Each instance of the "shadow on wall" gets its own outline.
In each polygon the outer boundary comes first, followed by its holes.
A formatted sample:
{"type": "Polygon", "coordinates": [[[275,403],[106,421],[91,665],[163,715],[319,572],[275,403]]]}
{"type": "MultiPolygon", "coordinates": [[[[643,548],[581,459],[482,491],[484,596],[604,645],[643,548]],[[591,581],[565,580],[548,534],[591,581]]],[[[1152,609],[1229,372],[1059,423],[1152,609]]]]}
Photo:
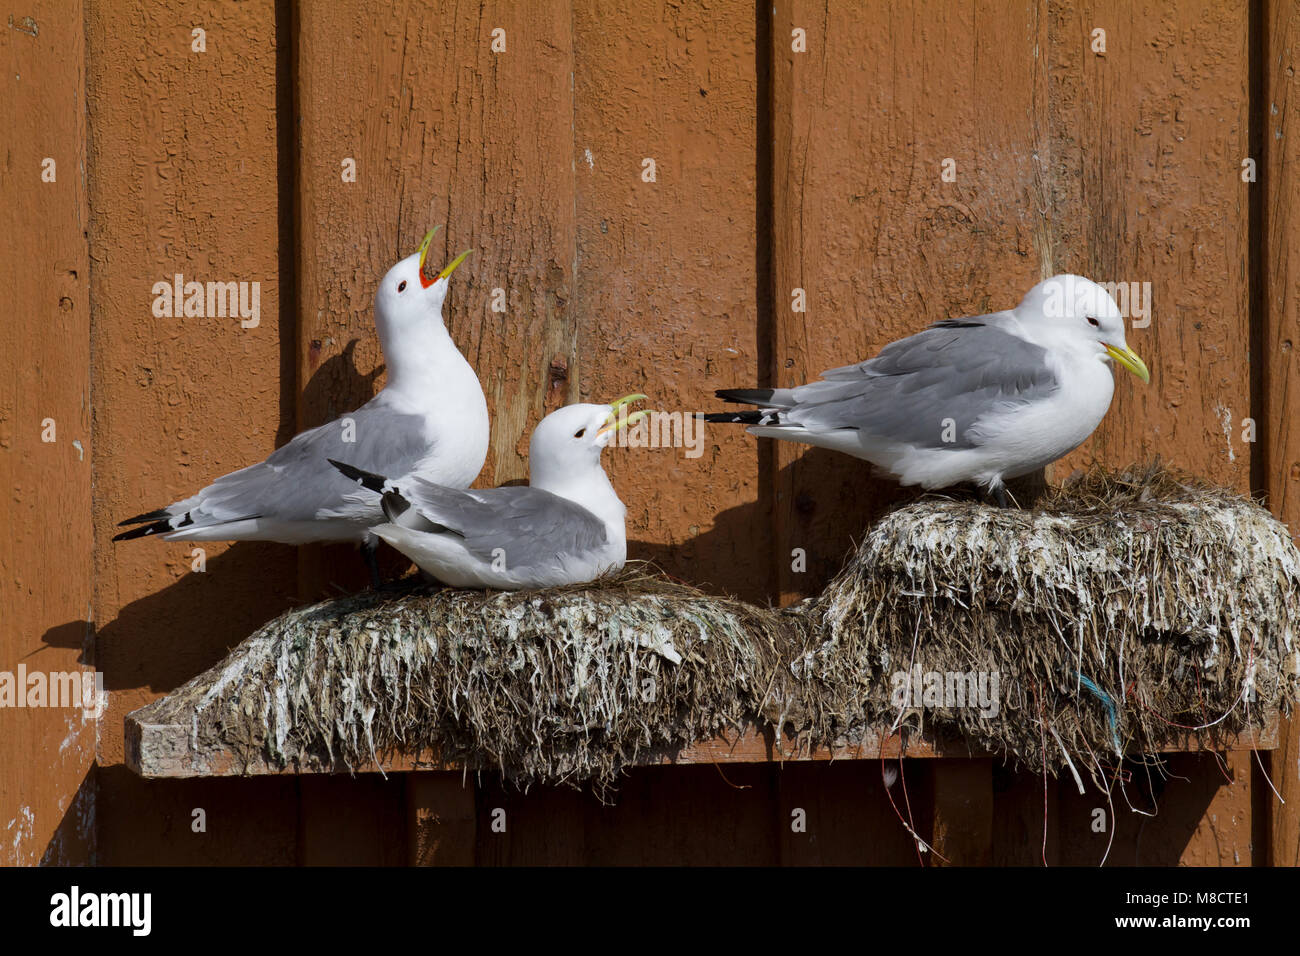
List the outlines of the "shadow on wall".
{"type": "MultiPolygon", "coordinates": [[[[216,781],[143,781],[122,765],[91,768],[68,803],[61,820],[45,847],[41,862],[50,866],[84,863],[292,863],[296,861],[298,802],[295,779],[216,781]],[[217,819],[206,838],[192,832],[193,810],[204,809],[217,819]]],[[[52,647],[76,649],[82,665],[94,664],[104,675],[106,689],[118,691],[146,687],[155,692],[168,692],[216,663],[253,629],[298,602],[298,554],[290,547],[266,543],[238,544],[209,560],[204,573],[191,573],[167,587],[130,603],[96,632],[88,622],[76,619],[49,629],[31,658],[52,647]]],[[[354,368],[354,342],[319,368],[301,398],[297,395],[293,315],[281,317],[280,403],[275,445],[281,446],[295,435],[297,401],[325,405],[325,392],[368,397],[381,368],[363,376],[354,368]]],[[[167,545],[156,540],[100,546],[155,549],[160,561],[167,545]]],[[[101,736],[120,735],[121,726],[101,728],[101,736]]]]}
{"type": "MultiPolygon", "coordinates": [[[[204,573],[187,573],[175,583],[122,607],[117,616],[97,630],[94,640],[94,663],[104,674],[105,687],[111,691],[146,687],[155,692],[169,692],[219,661],[254,628],[297,603],[294,552],[290,546],[257,542],[239,543],[207,561],[204,573]]],[[[65,647],[72,634],[72,623],[48,630],[43,639],[47,644],[65,647]]],[[[146,539],[142,542],[123,542],[113,547],[162,547],[159,542],[146,539]]]]}
{"type": "MultiPolygon", "coordinates": [[[[368,575],[357,546],[349,544],[315,547],[323,573],[321,589],[305,601],[298,597],[297,550],[291,546],[260,542],[241,542],[209,560],[203,573],[188,573],[173,584],[128,604],[94,635],[94,664],[104,672],[105,688],[111,691],[146,687],[153,692],[169,692],[217,663],[256,629],[292,607],[359,590],[367,585],[368,575]]],[[[80,664],[92,663],[84,651],[85,621],[74,621],[49,629],[42,639],[47,646],[83,648],[80,664]]],[[[398,577],[409,564],[401,554],[387,549],[381,553],[380,570],[388,578],[398,577]]]]}
{"type": "MultiPolygon", "coordinates": [[[[387,367],[381,364],[364,374],[357,369],[355,361],[355,350],[360,340],[352,338],[340,353],[332,356],[315,368],[299,399],[298,405],[303,411],[303,419],[313,424],[325,423],[356,409],[370,400],[377,391],[376,383],[387,367]]],[[[315,340],[308,346],[312,363],[316,361],[321,349],[320,343],[315,340]]],[[[295,435],[298,429],[292,429],[285,440],[295,435]]]]}
{"type": "Polygon", "coordinates": [[[784,590],[802,597],[817,594],[836,573],[870,526],[889,510],[922,494],[918,488],[902,488],[892,480],[876,477],[868,463],[824,449],[800,446],[800,457],[780,471],[775,495],[768,480],[761,483],[759,498],[713,515],[699,515],[701,523],[710,522],[710,529],[690,539],[670,545],[636,540],[629,544],[629,557],[652,561],[671,576],[708,592],[732,595],[763,606],[784,590]],[[793,486],[794,500],[778,530],[775,516],[776,493],[785,498],[793,486]],[[771,554],[755,554],[759,547],[771,554]]]}
{"type": "MultiPolygon", "coordinates": [[[[1216,766],[1217,755],[1210,753],[1176,753],[1163,757],[1163,769],[1131,759],[1122,765],[1123,786],[1116,782],[1112,796],[1113,811],[1105,795],[1089,784],[1081,796],[1068,772],[1049,782],[1047,813],[1047,860],[1050,865],[1095,866],[1100,863],[1114,834],[1106,866],[1252,865],[1246,846],[1235,860],[1225,846],[1215,845],[1220,859],[1181,859],[1201,826],[1216,826],[1209,808],[1228,788],[1248,786],[1235,771],[1216,766]],[[1098,820],[1104,821],[1106,829],[1097,829],[1098,820]]],[[[994,800],[993,865],[1042,866],[1045,793],[1041,773],[994,765],[993,778],[994,800]]]]}
{"type": "MultiPolygon", "coordinates": [[[[633,768],[607,806],[590,794],[568,787],[531,787],[527,793],[503,785],[490,771],[480,775],[476,796],[478,827],[474,860],[479,864],[664,865],[915,865],[918,856],[888,800],[877,761],[633,768]],[[511,823],[505,835],[490,829],[495,809],[504,807],[511,823]],[[802,834],[790,830],[791,808],[804,808],[808,825],[802,834]],[[679,812],[684,804],[698,808],[702,816],[679,812]]],[[[407,774],[380,775],[143,780],[121,766],[91,769],[43,854],[41,864],[170,865],[392,865],[407,862],[407,774]],[[115,800],[95,805],[97,787],[114,794],[115,800]],[[338,814],[337,806],[351,806],[366,812],[338,814]],[[196,810],[202,810],[203,830],[196,830],[196,810]],[[304,788],[319,799],[302,801],[304,788]]],[[[1130,811],[1117,788],[1109,866],[1177,866],[1200,826],[1214,824],[1206,814],[1223,788],[1240,783],[1216,771],[1212,754],[1176,754],[1168,760],[1169,779],[1148,778],[1137,763],[1129,762],[1128,799],[1149,817],[1130,811]]],[[[1037,773],[993,767],[993,864],[1035,866],[1042,864],[1043,780],[1037,773]]],[[[1047,861],[1052,865],[1097,866],[1106,851],[1109,834],[1092,829],[1096,807],[1107,807],[1105,796],[1090,788],[1082,797],[1068,776],[1049,781],[1047,861]]],[[[916,829],[927,839],[933,839],[934,760],[909,759],[905,772],[916,829]]],[[[907,812],[897,784],[894,800],[907,812]]]]}
{"type": "Polygon", "coordinates": [[[201,778],[178,780],[144,780],[123,765],[95,768],[98,792],[109,798],[98,800],[95,810],[96,865],[291,865],[300,862],[299,781],[293,777],[201,778]]]}
{"type": "Polygon", "coordinates": [[[41,866],[95,865],[98,861],[95,849],[97,792],[95,766],[91,764],[63,816],[43,852],[40,861],[41,866]]]}
{"type": "MultiPolygon", "coordinates": [[[[117,690],[145,687],[158,692],[169,692],[214,664],[253,630],[290,607],[300,604],[300,552],[292,547],[265,542],[242,542],[209,559],[203,573],[189,573],[161,590],[131,602],[93,635],[94,661],[104,673],[106,689],[117,690]]],[[[356,339],[317,368],[302,394],[302,408],[319,409],[318,418],[323,421],[363,404],[372,394],[382,366],[364,375],[355,367],[356,339]],[[334,413],[327,411],[340,402],[345,404],[334,413]]],[[[323,581],[319,593],[306,596],[312,600],[363,586],[368,579],[355,545],[306,548],[316,580],[323,581]]],[[[88,663],[85,622],[75,621],[48,630],[42,639],[47,646],[73,647],[82,651],[81,663],[88,663]]],[[[277,441],[281,445],[295,434],[292,408],[282,405],[277,441]]],[[[112,548],[153,548],[160,552],[169,545],[156,539],[107,544],[112,548]]],[[[394,553],[387,556],[387,570],[405,566],[403,557],[394,553]]]]}
{"type": "Polygon", "coordinates": [[[44,651],[53,648],[74,649],[78,651],[77,663],[88,667],[91,661],[94,634],[92,621],[75,620],[48,629],[42,637],[43,647],[39,647],[25,655],[24,660],[29,660],[44,651]]]}

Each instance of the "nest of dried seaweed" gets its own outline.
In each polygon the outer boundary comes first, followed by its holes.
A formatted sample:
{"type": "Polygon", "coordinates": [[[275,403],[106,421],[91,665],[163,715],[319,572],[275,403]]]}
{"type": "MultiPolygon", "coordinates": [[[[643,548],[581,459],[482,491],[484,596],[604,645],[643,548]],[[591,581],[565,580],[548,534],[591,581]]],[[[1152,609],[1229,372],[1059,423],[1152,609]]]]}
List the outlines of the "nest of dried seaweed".
{"type": "Polygon", "coordinates": [[[1190,733],[1210,740],[1258,727],[1300,691],[1300,557],[1286,529],[1250,500],[1151,467],[1117,475],[1094,471],[1024,512],[932,496],[898,509],[877,524],[822,595],[786,611],[763,610],[664,580],[639,565],[593,585],[519,593],[421,589],[400,596],[366,593],[287,613],[253,634],[220,665],[130,718],[167,732],[152,745],[162,764],[184,751],[184,773],[209,773],[208,753],[243,769],[352,770],[373,765],[396,753],[498,773],[511,782],[612,784],[622,770],[742,726],[775,727],[807,746],[850,744],[907,726],[941,738],[964,737],[971,749],[1059,767],[1064,761],[1096,771],[1107,756],[1157,749],[1190,733]]]}
{"type": "Polygon", "coordinates": [[[1033,510],[998,509],[971,502],[928,498],[894,511],[873,528],[837,578],[807,607],[809,643],[792,658],[790,699],[809,738],[828,739],[863,727],[925,726],[928,731],[956,730],[975,748],[1059,767],[1066,760],[1094,770],[1107,755],[1152,750],[1194,734],[1210,739],[1259,727],[1280,709],[1287,710],[1300,688],[1300,556],[1286,528],[1249,499],[1182,477],[1155,465],[1118,474],[1096,470],[1053,492],[1033,510]]]}
{"type": "Polygon", "coordinates": [[[636,562],[617,575],[588,585],[522,593],[420,588],[398,596],[369,592],[286,613],[254,633],[217,667],[133,716],[142,723],[192,726],[192,748],[233,754],[237,766],[305,770],[353,770],[400,752],[478,770],[493,769],[514,782],[612,782],[621,769],[659,750],[673,751],[735,725],[778,670],[780,614],[713,597],[648,573],[636,562]]]}

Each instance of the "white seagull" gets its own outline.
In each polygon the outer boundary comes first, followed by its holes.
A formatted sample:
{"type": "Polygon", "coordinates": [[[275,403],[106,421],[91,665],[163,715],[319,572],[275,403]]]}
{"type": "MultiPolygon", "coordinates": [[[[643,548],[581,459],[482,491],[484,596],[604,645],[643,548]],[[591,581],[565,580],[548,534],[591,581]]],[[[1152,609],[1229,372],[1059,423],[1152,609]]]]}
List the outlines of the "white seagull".
{"type": "Polygon", "coordinates": [[[1109,408],[1113,392],[1112,359],[1148,383],[1151,375],[1141,358],[1126,344],[1122,313],[1105,289],[1084,277],[1062,274],[1035,285],[1015,309],[973,317],[942,320],[919,333],[887,345],[876,358],[824,372],[820,381],[792,388],[719,390],[716,395],[724,400],[760,406],[757,411],[706,414],[706,422],[748,424],[752,434],[833,449],[870,462],[905,485],[938,488],[969,480],[983,487],[1005,505],[1004,481],[1032,472],[1072,451],[1091,435],[1109,408]]]}
{"type": "Polygon", "coordinates": [[[394,265],[380,282],[374,302],[376,325],[388,373],[387,385],[361,408],[324,425],[302,432],[262,462],[221,477],[188,499],[123,521],[120,526],[143,525],[117,535],[114,541],[161,534],[166,540],[268,540],[293,544],[350,540],[362,543],[374,577],[372,526],[386,520],[377,499],[365,506],[342,501],[355,487],[328,465],[327,458],[346,458],[367,468],[399,476],[415,471],[449,487],[468,487],[482,468],[488,447],[489,423],[485,395],[474,371],[455,346],[441,318],[450,274],[470,253],[462,253],[433,278],[425,274],[425,263],[436,227],[425,236],[417,252],[394,265]]]}
{"type": "Polygon", "coordinates": [[[396,481],[333,459],[331,464],[373,494],[356,494],[381,503],[389,522],[371,528],[374,533],[413,560],[423,570],[449,586],[509,590],[542,588],[587,582],[623,567],[626,560],[625,508],[601,466],[601,453],[616,433],[647,415],[643,410],[627,415],[627,405],[646,396],[634,393],[607,405],[573,404],[551,413],[538,424],[530,440],[530,485],[459,491],[417,474],[396,481]]]}

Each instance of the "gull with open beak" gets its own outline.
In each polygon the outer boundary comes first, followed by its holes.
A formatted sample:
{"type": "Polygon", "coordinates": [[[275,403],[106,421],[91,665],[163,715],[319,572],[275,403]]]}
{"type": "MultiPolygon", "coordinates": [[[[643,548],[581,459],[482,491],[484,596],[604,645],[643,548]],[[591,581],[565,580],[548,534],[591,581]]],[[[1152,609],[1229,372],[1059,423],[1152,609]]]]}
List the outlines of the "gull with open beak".
{"type": "Polygon", "coordinates": [[[1110,405],[1115,383],[1109,364],[1114,361],[1146,383],[1151,379],[1146,365],[1126,343],[1123,315],[1106,288],[1079,275],[1057,275],[1034,286],[1015,309],[978,316],[942,320],[918,333],[886,345],[876,358],[824,372],[820,381],[789,388],[725,389],[716,393],[722,400],[758,406],[756,410],[707,414],[706,422],[746,424],[753,435],[826,447],[870,462],[905,485],[938,488],[970,480],[1006,504],[1005,481],[1040,469],[1078,447],[1097,428],[1110,405]]]}
{"type": "Polygon", "coordinates": [[[351,540],[363,543],[374,576],[373,549],[379,542],[369,529],[386,520],[377,498],[363,504],[343,501],[356,488],[328,464],[327,458],[346,459],[372,471],[401,476],[417,471],[429,480],[451,488],[467,488],[482,468],[488,447],[489,423],[485,396],[475,372],[460,353],[444,325],[442,311],[450,274],[470,253],[462,253],[437,274],[429,275],[427,257],[437,227],[426,234],[417,251],[394,265],[381,280],[374,299],[375,321],[387,371],[386,387],[362,407],[331,422],[302,432],[262,462],[221,477],[193,496],[166,507],[127,519],[121,525],[138,525],[113,540],[159,535],[169,540],[270,540],[293,544],[351,540]]]}
{"type": "Polygon", "coordinates": [[[389,523],[375,525],[372,532],[413,560],[424,571],[450,586],[509,590],[532,589],[587,582],[623,567],[626,560],[625,508],[601,466],[601,453],[619,431],[645,418],[646,411],[628,412],[628,405],[647,396],[633,393],[608,405],[573,404],[547,415],[534,430],[530,443],[530,485],[481,490],[461,490],[444,486],[419,474],[396,480],[334,459],[330,463],[365,489],[355,496],[380,501],[389,523]]]}

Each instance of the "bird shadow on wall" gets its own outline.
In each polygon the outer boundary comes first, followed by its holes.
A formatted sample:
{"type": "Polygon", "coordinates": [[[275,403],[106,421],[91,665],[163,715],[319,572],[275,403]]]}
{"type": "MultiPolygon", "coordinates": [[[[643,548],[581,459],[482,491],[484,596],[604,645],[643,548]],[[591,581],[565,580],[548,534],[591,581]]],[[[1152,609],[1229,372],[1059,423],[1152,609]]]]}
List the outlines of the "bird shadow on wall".
{"type": "MultiPolygon", "coordinates": [[[[109,691],[145,687],[153,691],[169,692],[215,664],[255,629],[293,606],[364,586],[367,576],[355,545],[317,546],[301,549],[268,542],[238,542],[204,562],[204,571],[190,571],[164,588],[129,603],[93,633],[93,660],[109,691]],[[311,575],[302,574],[303,561],[310,562],[311,575]]],[[[319,424],[370,399],[383,365],[363,374],[355,364],[356,338],[317,368],[299,398],[308,424],[319,424]]],[[[83,665],[90,663],[85,621],[74,621],[49,629],[42,638],[46,646],[79,649],[83,665]]],[[[212,547],[203,543],[147,540],[107,543],[110,548],[155,548],[160,561],[174,558],[180,548],[188,564],[193,547],[212,547]]],[[[293,403],[282,401],[277,447],[297,433],[293,403]]],[[[387,571],[406,565],[403,557],[392,551],[380,561],[387,571]]]]}
{"type": "MultiPolygon", "coordinates": [[[[144,687],[161,692],[171,691],[215,664],[259,625],[298,603],[296,561],[293,547],[259,542],[242,542],[207,560],[204,572],[190,571],[170,585],[124,606],[114,618],[95,630],[93,658],[85,652],[83,637],[87,622],[72,622],[49,629],[41,639],[48,646],[77,648],[83,652],[78,661],[103,672],[106,690],[120,690],[144,687]]],[[[144,542],[142,546],[163,548],[194,547],[194,542],[144,542]]],[[[112,546],[133,546],[137,542],[124,542],[112,546]]]]}
{"type": "MultiPolygon", "coordinates": [[[[325,423],[356,409],[370,400],[378,390],[375,383],[387,368],[382,362],[366,373],[360,372],[356,364],[355,350],[361,340],[354,338],[347,343],[343,350],[316,366],[322,346],[319,340],[313,340],[309,345],[309,356],[314,369],[297,402],[305,428],[325,423]]],[[[291,427],[285,441],[292,437],[300,429],[291,427]]]]}
{"type": "Polygon", "coordinates": [[[91,662],[91,651],[94,633],[93,623],[83,620],[75,620],[48,629],[42,637],[42,646],[26,654],[22,660],[29,661],[44,651],[56,648],[71,649],[78,651],[77,663],[87,667],[91,662]]]}

